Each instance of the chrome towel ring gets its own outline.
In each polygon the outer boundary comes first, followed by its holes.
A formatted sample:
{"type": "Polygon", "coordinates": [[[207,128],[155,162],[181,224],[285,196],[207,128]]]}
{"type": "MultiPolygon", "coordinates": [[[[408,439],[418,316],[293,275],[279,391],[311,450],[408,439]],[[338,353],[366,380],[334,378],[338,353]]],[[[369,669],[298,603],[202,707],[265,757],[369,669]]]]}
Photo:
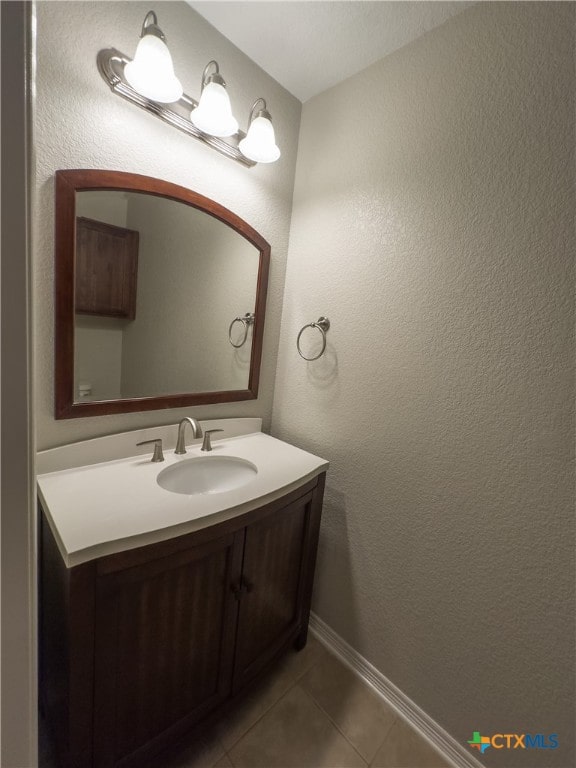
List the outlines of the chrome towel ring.
{"type": "Polygon", "coordinates": [[[249,326],[253,325],[255,320],[255,313],[247,313],[242,317],[237,317],[230,323],[229,330],[229,340],[232,346],[236,348],[239,348],[243,346],[247,339],[248,331],[249,326]],[[237,344],[232,341],[232,331],[233,325],[237,322],[241,322],[244,326],[244,331],[243,336],[241,341],[237,344]]]}
{"type": "Polygon", "coordinates": [[[307,361],[313,361],[318,359],[324,354],[326,347],[326,333],[330,327],[330,322],[328,318],[321,316],[318,321],[304,325],[298,334],[296,344],[298,352],[303,359],[307,361]],[[300,339],[304,331],[309,327],[318,329],[322,335],[322,347],[319,353],[313,357],[306,357],[302,352],[300,346],[300,339]]]}

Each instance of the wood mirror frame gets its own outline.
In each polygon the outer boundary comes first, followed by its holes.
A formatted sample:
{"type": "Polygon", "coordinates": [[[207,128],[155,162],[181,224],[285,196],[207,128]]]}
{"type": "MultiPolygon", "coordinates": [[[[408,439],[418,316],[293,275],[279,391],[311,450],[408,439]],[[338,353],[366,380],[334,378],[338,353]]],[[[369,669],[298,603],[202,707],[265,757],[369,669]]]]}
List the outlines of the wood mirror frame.
{"type": "Polygon", "coordinates": [[[124,172],[101,170],[60,170],[55,173],[55,418],[60,419],[114,414],[257,399],[261,362],[270,253],[270,246],[257,231],[231,211],[212,200],[179,185],[150,177],[124,172]],[[99,190],[139,192],[180,202],[199,210],[226,224],[252,244],[260,252],[250,364],[247,389],[183,393],[144,397],[84,402],[76,402],[74,398],[75,272],[76,228],[76,192],[99,190]]]}

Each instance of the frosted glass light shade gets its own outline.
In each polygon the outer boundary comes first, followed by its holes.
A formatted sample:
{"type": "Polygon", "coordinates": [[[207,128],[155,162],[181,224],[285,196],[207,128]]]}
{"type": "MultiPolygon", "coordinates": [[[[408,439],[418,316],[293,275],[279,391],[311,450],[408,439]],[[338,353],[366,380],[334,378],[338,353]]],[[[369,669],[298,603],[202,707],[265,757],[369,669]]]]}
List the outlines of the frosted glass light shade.
{"type": "Polygon", "coordinates": [[[170,103],[178,101],[184,92],[179,80],[175,76],[171,57],[168,47],[159,37],[151,34],[145,34],[140,40],[137,47],[134,60],[126,65],[124,71],[124,76],[133,89],[143,96],[154,101],[162,103],[170,103]]]}
{"type": "Polygon", "coordinates": [[[208,82],[203,88],[199,104],[191,113],[191,121],[198,129],[207,134],[217,137],[226,137],[234,135],[238,130],[238,123],[232,114],[230,100],[224,86],[214,82],[208,82]]]}
{"type": "Polygon", "coordinates": [[[256,162],[265,163],[269,163],[274,162],[279,159],[281,153],[275,142],[275,135],[272,123],[269,119],[263,116],[258,116],[251,123],[247,135],[239,144],[239,148],[244,156],[256,162]]]}

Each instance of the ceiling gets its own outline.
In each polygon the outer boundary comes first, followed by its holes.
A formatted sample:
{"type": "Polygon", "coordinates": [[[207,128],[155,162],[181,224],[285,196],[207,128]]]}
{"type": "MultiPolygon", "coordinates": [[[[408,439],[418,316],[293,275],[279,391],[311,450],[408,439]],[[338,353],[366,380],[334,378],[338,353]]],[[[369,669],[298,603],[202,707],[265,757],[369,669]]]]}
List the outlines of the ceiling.
{"type": "Polygon", "coordinates": [[[397,2],[361,0],[321,0],[301,1],[283,0],[256,2],[214,2],[187,0],[188,4],[203,16],[226,37],[302,102],[356,73],[395,50],[407,44],[474,3],[470,2],[397,2]]]}

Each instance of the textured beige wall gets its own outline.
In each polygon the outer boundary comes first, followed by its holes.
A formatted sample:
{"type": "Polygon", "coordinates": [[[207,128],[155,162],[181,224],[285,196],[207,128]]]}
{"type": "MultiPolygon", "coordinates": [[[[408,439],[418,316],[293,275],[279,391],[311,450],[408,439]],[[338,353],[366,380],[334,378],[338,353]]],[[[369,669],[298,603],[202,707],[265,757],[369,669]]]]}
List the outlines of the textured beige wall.
{"type": "Polygon", "coordinates": [[[123,329],[126,322],[116,318],[82,315],[75,315],[75,331],[74,390],[75,402],[86,402],[95,400],[116,399],[122,397],[121,384],[123,329]],[[82,395],[79,387],[89,388],[90,394],[82,395]]]}
{"type": "Polygon", "coordinates": [[[314,608],[322,618],[463,744],[476,729],[484,733],[559,733],[561,750],[488,751],[482,759],[489,766],[573,766],[573,511],[569,460],[572,452],[572,262],[574,251],[574,3],[481,3],[305,105],[303,110],[272,432],[330,460],[314,608]],[[332,320],[327,355],[308,365],[295,353],[297,329],[322,314],[332,320]]]}
{"type": "Polygon", "coordinates": [[[36,335],[36,389],[38,449],[42,449],[98,435],[177,421],[190,412],[201,418],[241,415],[263,417],[266,426],[270,422],[300,112],[300,103],[182,2],[162,2],[156,10],[186,92],[198,97],[201,72],[210,58],[216,58],[227,81],[234,111],[244,128],[250,106],[256,97],[265,95],[274,119],[283,157],[275,164],[247,169],[154,118],[111,93],[96,69],[96,55],[100,49],[113,46],[132,56],[149,3],[131,2],[38,2],[36,107],[34,126],[37,155],[36,192],[37,214],[34,224],[36,335]],[[245,219],[271,243],[272,255],[259,400],[255,401],[129,415],[55,421],[53,417],[53,173],[59,168],[104,168],[142,173],[177,183],[213,198],[245,219]]]}

